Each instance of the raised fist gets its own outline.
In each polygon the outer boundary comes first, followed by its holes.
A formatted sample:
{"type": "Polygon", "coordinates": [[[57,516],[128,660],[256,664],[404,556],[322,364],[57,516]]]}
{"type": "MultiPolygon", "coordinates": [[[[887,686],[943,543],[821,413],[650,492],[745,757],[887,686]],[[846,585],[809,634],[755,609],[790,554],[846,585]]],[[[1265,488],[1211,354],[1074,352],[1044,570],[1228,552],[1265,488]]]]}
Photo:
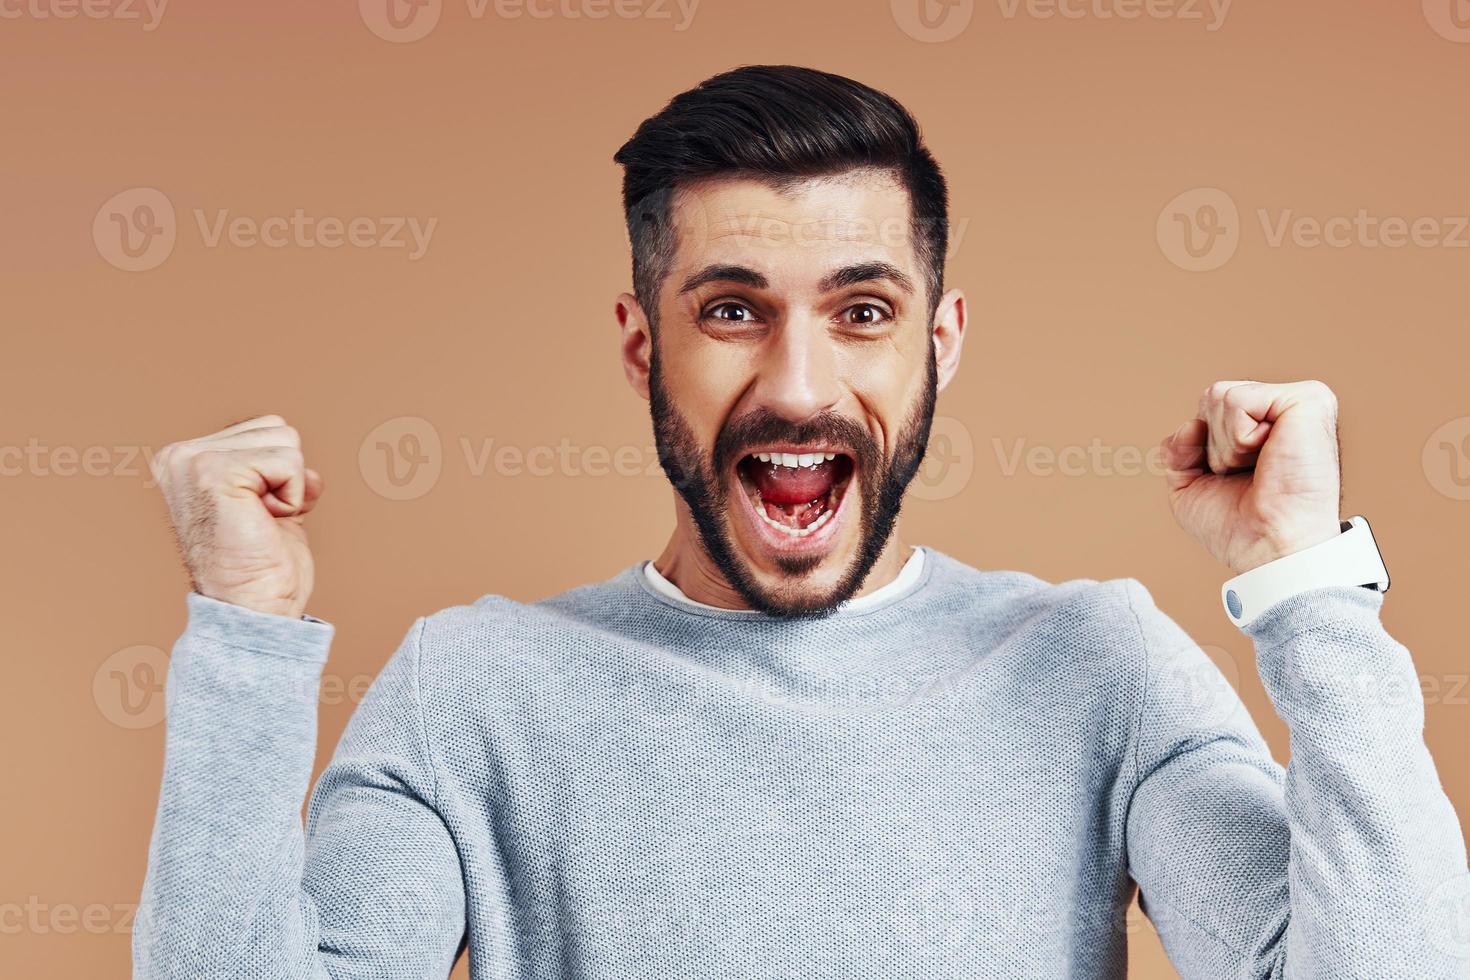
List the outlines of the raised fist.
{"type": "Polygon", "coordinates": [[[313,564],[302,520],[323,492],[320,474],[305,467],[299,434],[279,416],[269,415],[240,422],[211,435],[171,444],[159,451],[151,461],[153,475],[165,497],[192,587],[203,595],[262,612],[300,618],[313,587],[313,564]]]}

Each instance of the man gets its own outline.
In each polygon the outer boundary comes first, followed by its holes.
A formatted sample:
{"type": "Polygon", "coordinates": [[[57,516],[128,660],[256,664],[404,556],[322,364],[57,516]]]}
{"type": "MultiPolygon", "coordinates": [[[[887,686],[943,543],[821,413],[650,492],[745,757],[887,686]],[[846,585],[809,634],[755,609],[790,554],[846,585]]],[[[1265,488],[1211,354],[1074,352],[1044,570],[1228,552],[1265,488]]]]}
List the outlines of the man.
{"type": "MultiPolygon", "coordinates": [[[[677,97],[620,149],[635,291],[616,300],[625,375],[650,404],[660,458],[676,490],[677,527],[659,558],[532,605],[492,596],[418,620],[363,700],[299,821],[315,752],[315,690],[333,627],[305,613],[314,572],[302,522],[323,492],[293,429],[272,415],[165,448],[154,461],[192,579],[188,623],[169,666],[167,764],[133,952],[141,977],[443,977],[466,949],[474,977],[1123,977],[1127,910],[1136,890],[1184,978],[1466,976],[1437,900],[1465,874],[1464,840],[1422,740],[1422,704],[1343,679],[1414,680],[1409,656],[1380,625],[1381,592],[1327,578],[1272,595],[1262,577],[1242,578],[1231,609],[1254,639],[1263,681],[1293,736],[1285,772],[1209,661],[1133,579],[1050,584],[1017,572],[982,572],[898,538],[895,520],[926,443],[936,395],[957,371],[968,316],[963,292],[945,289],[946,185],[911,116],[892,98],[840,76],[785,66],[728,71],[677,97]]],[[[1340,524],[1335,399],[1322,383],[1210,385],[1192,418],[1165,441],[1170,499],[1180,523],[1235,574],[1305,567],[1350,540],[1340,524]]]]}

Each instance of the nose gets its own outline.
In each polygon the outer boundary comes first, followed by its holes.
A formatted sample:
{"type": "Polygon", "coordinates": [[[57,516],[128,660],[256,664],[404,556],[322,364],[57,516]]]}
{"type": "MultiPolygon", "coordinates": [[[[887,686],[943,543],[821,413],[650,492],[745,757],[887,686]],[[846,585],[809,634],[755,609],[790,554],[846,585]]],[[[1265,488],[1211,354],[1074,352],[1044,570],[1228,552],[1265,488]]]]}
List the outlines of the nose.
{"type": "Polygon", "coordinates": [[[841,399],[841,390],[838,361],[832,342],[820,325],[788,321],[775,331],[763,347],[757,367],[758,375],[752,392],[753,406],[764,408],[790,421],[800,422],[835,407],[841,399]]]}

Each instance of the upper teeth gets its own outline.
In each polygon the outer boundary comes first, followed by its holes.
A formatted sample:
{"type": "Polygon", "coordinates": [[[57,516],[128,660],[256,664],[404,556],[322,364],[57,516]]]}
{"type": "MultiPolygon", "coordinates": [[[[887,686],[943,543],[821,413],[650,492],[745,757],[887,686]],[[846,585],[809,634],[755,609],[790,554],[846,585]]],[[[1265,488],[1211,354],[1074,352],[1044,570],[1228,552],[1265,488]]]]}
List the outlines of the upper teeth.
{"type": "Polygon", "coordinates": [[[810,467],[823,462],[835,459],[836,453],[804,453],[800,454],[784,453],[755,453],[755,458],[762,462],[789,467],[810,467]]]}

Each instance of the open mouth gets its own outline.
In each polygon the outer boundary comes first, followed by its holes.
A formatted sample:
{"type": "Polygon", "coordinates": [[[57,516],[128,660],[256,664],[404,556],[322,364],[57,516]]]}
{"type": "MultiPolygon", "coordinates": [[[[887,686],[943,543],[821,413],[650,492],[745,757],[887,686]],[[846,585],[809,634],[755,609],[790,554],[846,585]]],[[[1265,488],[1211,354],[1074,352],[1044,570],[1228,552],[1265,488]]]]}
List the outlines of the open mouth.
{"type": "Polygon", "coordinates": [[[787,538],[798,539],[809,537],[833,521],[850,484],[854,470],[852,457],[840,451],[816,449],[790,449],[783,447],[751,453],[744,457],[736,467],[742,489],[762,523],[787,538]]]}

